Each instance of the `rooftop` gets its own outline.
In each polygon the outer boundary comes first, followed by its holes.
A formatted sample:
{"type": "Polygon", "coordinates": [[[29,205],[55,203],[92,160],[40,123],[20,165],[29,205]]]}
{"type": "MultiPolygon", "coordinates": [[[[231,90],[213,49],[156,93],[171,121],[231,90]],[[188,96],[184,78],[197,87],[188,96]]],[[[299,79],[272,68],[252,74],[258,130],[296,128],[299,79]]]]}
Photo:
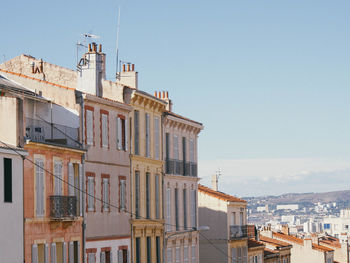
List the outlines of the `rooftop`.
{"type": "Polygon", "coordinates": [[[247,201],[236,197],[231,195],[226,194],[219,191],[214,191],[216,190],[211,189],[200,184],[198,186],[198,190],[216,198],[229,202],[238,202],[247,203],[247,201]]]}

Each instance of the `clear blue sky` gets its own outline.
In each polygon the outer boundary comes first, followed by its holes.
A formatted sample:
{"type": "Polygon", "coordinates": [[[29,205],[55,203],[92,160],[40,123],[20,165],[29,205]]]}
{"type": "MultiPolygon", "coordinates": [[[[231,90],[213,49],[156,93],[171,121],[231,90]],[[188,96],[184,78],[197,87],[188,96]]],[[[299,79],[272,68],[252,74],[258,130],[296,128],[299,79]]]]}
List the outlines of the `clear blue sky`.
{"type": "MultiPolygon", "coordinates": [[[[209,183],[209,175],[215,171],[223,160],[234,162],[238,159],[253,160],[326,160],[333,163],[330,170],[345,172],[346,176],[350,175],[350,66],[350,1],[301,0],[271,1],[102,1],[34,1],[6,1],[2,3],[0,21],[1,25],[0,60],[9,59],[22,53],[28,54],[62,66],[74,68],[76,61],[76,42],[82,40],[80,33],[89,32],[102,37],[97,41],[102,43],[107,54],[108,68],[107,78],[113,79],[115,69],[115,51],[117,8],[121,6],[120,59],[135,63],[140,76],[140,88],[151,93],[156,90],[168,90],[174,103],[174,111],[204,123],[205,129],[200,135],[200,147],[199,158],[202,163],[214,163],[202,171],[203,183],[209,183]],[[349,167],[338,166],[334,159],[349,161],[349,167]]],[[[223,171],[226,182],[222,190],[232,193],[251,195],[303,190],[296,184],[294,188],[283,188],[278,191],[259,185],[255,188],[244,191],[235,185],[229,184],[234,176],[245,177],[244,167],[236,171],[229,168],[223,171]]],[[[308,173],[328,172],[315,165],[308,173]]],[[[333,189],[350,188],[350,183],[341,183],[333,189]]],[[[309,191],[327,191],[325,185],[309,191]]]]}

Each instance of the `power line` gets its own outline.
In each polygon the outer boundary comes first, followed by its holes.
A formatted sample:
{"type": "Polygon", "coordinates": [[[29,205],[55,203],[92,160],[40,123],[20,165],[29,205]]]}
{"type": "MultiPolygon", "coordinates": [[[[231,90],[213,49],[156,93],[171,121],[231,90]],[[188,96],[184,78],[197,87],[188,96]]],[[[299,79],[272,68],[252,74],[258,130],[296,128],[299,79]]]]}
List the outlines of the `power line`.
{"type": "Polygon", "coordinates": [[[224,251],[215,245],[211,240],[206,237],[203,233],[199,232],[200,235],[205,239],[216,249],[230,259],[231,262],[232,257],[230,256],[224,251]]]}

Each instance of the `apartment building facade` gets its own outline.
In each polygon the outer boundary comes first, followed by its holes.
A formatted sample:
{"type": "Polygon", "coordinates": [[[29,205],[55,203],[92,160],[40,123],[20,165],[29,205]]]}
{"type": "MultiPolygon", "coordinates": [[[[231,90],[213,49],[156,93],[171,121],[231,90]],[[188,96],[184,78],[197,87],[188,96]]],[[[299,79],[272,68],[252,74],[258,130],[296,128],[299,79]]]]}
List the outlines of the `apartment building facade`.
{"type": "Polygon", "coordinates": [[[200,185],[198,187],[198,198],[199,224],[209,226],[210,230],[205,233],[206,238],[200,238],[200,262],[223,262],[246,263],[248,259],[248,245],[247,222],[247,202],[244,200],[218,191],[217,186],[217,178],[215,174],[213,182],[213,189],[200,185]],[[217,248],[228,252],[225,254],[219,252],[217,248]],[[216,249],[213,244],[217,247],[216,249]]]}

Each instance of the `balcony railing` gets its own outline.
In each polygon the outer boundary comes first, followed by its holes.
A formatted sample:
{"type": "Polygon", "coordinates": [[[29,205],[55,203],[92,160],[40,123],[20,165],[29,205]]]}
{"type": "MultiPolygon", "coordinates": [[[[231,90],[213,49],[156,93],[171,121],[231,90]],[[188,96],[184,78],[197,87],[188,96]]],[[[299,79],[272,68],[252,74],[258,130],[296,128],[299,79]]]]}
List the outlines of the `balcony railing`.
{"type": "Polygon", "coordinates": [[[26,118],[26,138],[36,142],[50,143],[70,146],[71,147],[80,148],[81,146],[78,140],[79,139],[78,134],[78,128],[70,127],[58,124],[50,123],[43,120],[28,118],[26,118]]]}
{"type": "Polygon", "coordinates": [[[197,177],[197,163],[189,162],[184,162],[180,160],[172,159],[167,159],[166,162],[166,173],[168,174],[179,175],[188,176],[197,177]]]}
{"type": "Polygon", "coordinates": [[[75,217],[77,217],[77,198],[74,196],[60,196],[54,195],[56,196],[50,196],[50,218],[54,219],[55,220],[74,220],[75,217]]]}
{"type": "Polygon", "coordinates": [[[231,225],[230,228],[230,239],[232,240],[236,239],[240,239],[247,238],[248,237],[247,232],[247,225],[231,225]]]}

